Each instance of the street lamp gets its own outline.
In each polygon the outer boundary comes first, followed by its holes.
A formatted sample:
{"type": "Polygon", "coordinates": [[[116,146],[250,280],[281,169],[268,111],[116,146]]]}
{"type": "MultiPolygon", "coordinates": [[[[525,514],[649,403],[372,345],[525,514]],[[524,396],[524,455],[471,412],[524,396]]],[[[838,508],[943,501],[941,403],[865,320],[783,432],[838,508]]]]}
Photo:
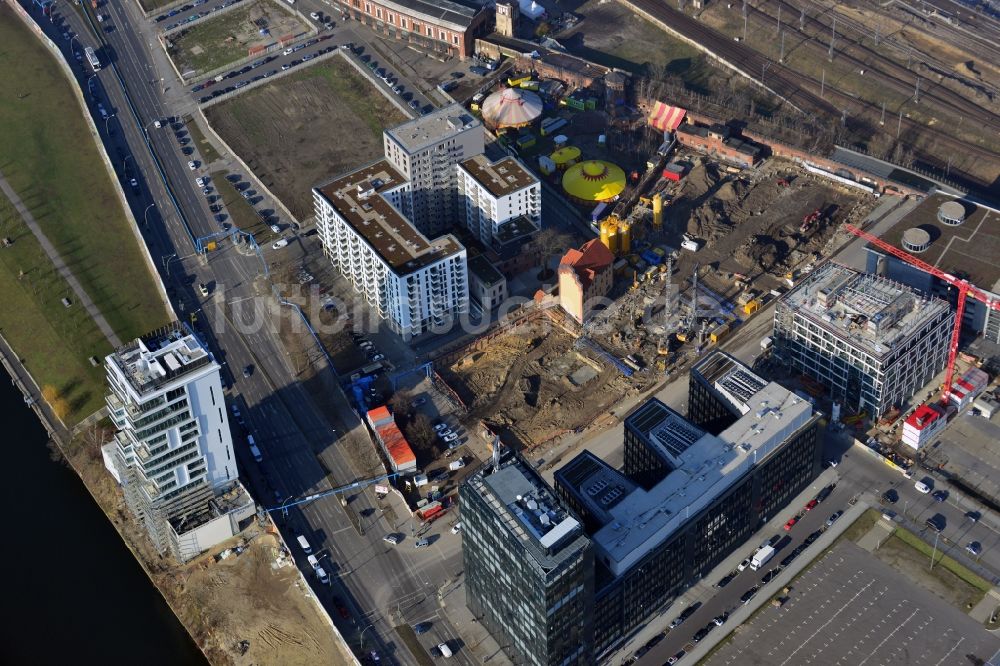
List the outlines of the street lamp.
{"type": "Polygon", "coordinates": [[[124,175],[126,173],[126,169],[127,161],[133,156],[130,154],[123,159],[122,164],[122,171],[124,175]]]}
{"type": "Polygon", "coordinates": [[[771,64],[772,63],[768,61],[763,63],[762,62],[761,84],[763,87],[764,83],[764,75],[766,71],[766,70],[771,64]]]}
{"type": "Polygon", "coordinates": [[[933,570],[934,562],[936,558],[936,552],[938,544],[939,532],[936,532],[935,535],[934,550],[933,548],[930,565],[930,570],[933,570]]]}
{"type": "Polygon", "coordinates": [[[144,227],[148,227],[148,214],[149,210],[155,207],[155,203],[147,206],[144,212],[144,227]]]}
{"type": "Polygon", "coordinates": [[[294,495],[289,495],[286,499],[282,501],[281,506],[282,515],[287,518],[288,514],[287,507],[285,506],[287,502],[295,497],[294,495]]]}
{"type": "Polygon", "coordinates": [[[360,637],[361,643],[361,649],[364,650],[364,645],[363,638],[365,631],[366,631],[374,626],[374,622],[370,624],[362,630],[360,637]]]}
{"type": "Polygon", "coordinates": [[[116,115],[112,115],[107,118],[106,117],[105,122],[106,134],[110,136],[109,126],[109,122],[114,119],[116,119],[116,115]]]}

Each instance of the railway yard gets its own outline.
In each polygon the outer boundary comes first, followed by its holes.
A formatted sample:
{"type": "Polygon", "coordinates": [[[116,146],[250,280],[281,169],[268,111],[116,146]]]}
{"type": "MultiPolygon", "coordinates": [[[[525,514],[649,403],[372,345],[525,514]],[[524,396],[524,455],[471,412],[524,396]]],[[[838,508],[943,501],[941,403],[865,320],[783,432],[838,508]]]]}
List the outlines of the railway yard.
{"type": "Polygon", "coordinates": [[[846,138],[880,157],[911,151],[914,164],[934,167],[955,177],[964,174],[978,186],[989,187],[1000,174],[1000,164],[996,159],[1000,120],[997,114],[1000,52],[992,36],[1000,25],[995,18],[977,15],[963,5],[942,1],[916,7],[896,2],[877,8],[805,0],[798,2],[775,0],[747,3],[708,3],[703,10],[679,10],[671,5],[644,0],[628,0],[623,3],[667,30],[697,42],[701,47],[738,66],[745,75],[805,113],[818,113],[846,124],[846,138]]]}

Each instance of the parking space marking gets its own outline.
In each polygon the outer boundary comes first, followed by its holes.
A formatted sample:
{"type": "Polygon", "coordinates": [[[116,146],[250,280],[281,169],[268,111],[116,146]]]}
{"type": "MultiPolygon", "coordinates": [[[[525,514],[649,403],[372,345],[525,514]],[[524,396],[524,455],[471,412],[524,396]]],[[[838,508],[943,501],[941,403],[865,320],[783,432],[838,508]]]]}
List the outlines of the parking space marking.
{"type": "Polygon", "coordinates": [[[858,666],[862,666],[898,631],[908,623],[919,611],[919,609],[913,611],[913,613],[884,638],[872,651],[865,659],[858,663],[858,666]]]}
{"type": "Polygon", "coordinates": [[[965,639],[963,635],[954,645],[942,658],[942,659],[937,662],[936,666],[939,666],[944,663],[946,659],[950,656],[952,652],[954,652],[965,639]]]}
{"type": "Polygon", "coordinates": [[[875,580],[873,578],[869,583],[862,588],[847,602],[839,609],[807,639],[798,646],[780,665],[783,666],[789,662],[799,651],[821,631],[838,617],[849,605],[866,591],[874,584],[875,580]]]}

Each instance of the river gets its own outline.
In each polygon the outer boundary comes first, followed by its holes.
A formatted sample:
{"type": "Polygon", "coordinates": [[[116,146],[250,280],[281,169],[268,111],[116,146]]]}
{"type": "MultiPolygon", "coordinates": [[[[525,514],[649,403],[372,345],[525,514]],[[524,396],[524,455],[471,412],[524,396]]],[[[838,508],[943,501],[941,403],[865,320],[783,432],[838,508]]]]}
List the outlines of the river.
{"type": "Polygon", "coordinates": [[[0,664],[14,664],[189,665],[203,666],[206,661],[74,472],[64,464],[51,460],[45,431],[5,373],[0,373],[0,412],[3,416],[7,454],[0,494],[6,514],[0,563],[6,573],[0,599],[0,664]]]}

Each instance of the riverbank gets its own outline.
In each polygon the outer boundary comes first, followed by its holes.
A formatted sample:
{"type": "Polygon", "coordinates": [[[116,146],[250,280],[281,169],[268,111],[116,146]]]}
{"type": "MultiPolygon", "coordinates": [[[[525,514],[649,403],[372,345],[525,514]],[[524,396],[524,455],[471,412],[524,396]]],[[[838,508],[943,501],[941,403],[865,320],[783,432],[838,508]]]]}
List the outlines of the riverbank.
{"type": "Polygon", "coordinates": [[[317,603],[293,562],[280,556],[283,544],[269,521],[266,529],[250,528],[240,536],[183,566],[157,554],[142,528],[126,508],[119,488],[103,466],[100,447],[111,434],[96,414],[70,432],[41,397],[41,391],[4,338],[0,334],[0,361],[48,434],[52,446],[82,481],[93,502],[100,508],[177,619],[186,630],[208,662],[216,665],[267,663],[290,664],[357,663],[338,638],[328,616],[317,603]],[[212,553],[242,544],[243,554],[217,562],[212,553]]]}

